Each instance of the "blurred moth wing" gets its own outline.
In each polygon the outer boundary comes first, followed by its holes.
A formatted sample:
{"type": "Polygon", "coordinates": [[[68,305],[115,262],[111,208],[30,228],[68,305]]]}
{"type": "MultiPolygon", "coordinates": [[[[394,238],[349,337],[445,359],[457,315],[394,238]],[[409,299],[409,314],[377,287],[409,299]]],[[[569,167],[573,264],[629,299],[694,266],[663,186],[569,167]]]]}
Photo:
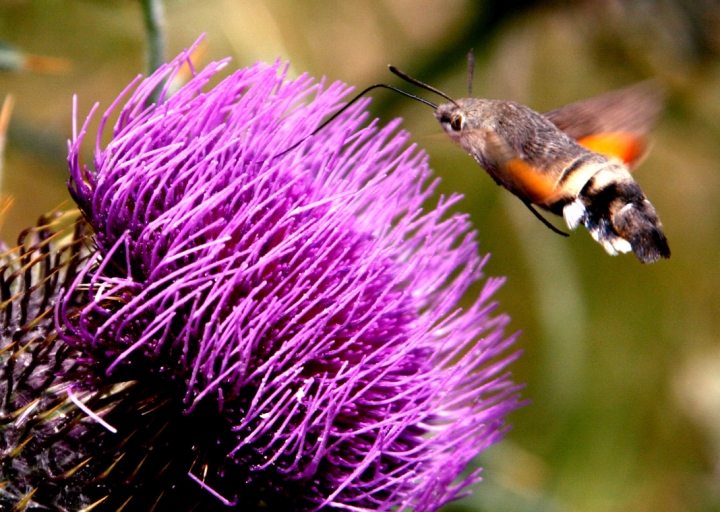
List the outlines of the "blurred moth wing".
{"type": "Polygon", "coordinates": [[[561,130],[583,146],[594,152],[602,154],[610,158],[619,158],[631,171],[640,165],[649,152],[650,146],[649,133],[656,123],[662,111],[665,97],[663,90],[655,80],[649,80],[635,85],[561,107],[543,114],[561,130]]]}
{"type": "Polygon", "coordinates": [[[547,202],[551,202],[556,190],[556,178],[559,173],[559,169],[555,172],[551,169],[543,171],[532,165],[512,150],[508,144],[499,136],[497,132],[488,130],[485,134],[487,155],[491,157],[503,174],[507,176],[505,187],[512,191],[515,195],[532,204],[541,204],[547,202]]]}

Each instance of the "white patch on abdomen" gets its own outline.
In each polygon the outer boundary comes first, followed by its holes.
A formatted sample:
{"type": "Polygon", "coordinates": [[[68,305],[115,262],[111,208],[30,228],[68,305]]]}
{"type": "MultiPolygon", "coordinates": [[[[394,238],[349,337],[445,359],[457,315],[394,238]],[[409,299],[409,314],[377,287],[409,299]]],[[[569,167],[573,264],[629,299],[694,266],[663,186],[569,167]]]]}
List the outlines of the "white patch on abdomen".
{"type": "Polygon", "coordinates": [[[579,197],[572,202],[567,204],[563,209],[563,216],[570,230],[574,230],[580,223],[584,223],[587,212],[584,204],[579,197]]]}

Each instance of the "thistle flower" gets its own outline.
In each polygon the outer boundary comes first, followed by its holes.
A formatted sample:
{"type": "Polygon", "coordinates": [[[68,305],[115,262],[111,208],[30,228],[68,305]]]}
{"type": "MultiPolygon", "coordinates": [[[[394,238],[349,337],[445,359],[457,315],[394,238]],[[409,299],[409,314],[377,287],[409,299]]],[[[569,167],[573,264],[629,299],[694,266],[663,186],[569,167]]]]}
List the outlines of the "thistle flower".
{"type": "Polygon", "coordinates": [[[87,122],[70,143],[71,193],[93,231],[92,255],[58,299],[55,329],[74,356],[63,375],[62,392],[78,412],[60,437],[28,452],[53,479],[19,488],[44,507],[79,508],[101,503],[110,510],[248,509],[313,510],[325,507],[350,510],[437,509],[479,479],[478,472],[459,478],[469,460],[504,434],[504,416],[518,406],[517,390],[504,369],[515,356],[506,353],[514,338],[504,336],[505,315],[493,316],[489,298],[503,280],[487,279],[477,299],[463,311],[458,303],[471,284],[481,279],[482,263],[467,218],[447,212],[459,197],[441,199],[435,209],[422,210],[434,191],[426,156],[409,146],[396,121],[381,129],[367,120],[360,104],[346,111],[314,137],[305,138],[338,107],[349,88],[342,84],[316,84],[307,76],[287,81],[286,66],[259,64],[238,71],[204,92],[208,82],[227,62],[210,64],[170,97],[168,85],[188,58],[187,51],[136,87],[120,111],[109,145],[101,149],[99,138],[117,100],[102,120],[92,168],[80,163],[80,149],[87,132],[87,122]],[[147,105],[151,92],[162,86],[160,105],[147,105]]]}

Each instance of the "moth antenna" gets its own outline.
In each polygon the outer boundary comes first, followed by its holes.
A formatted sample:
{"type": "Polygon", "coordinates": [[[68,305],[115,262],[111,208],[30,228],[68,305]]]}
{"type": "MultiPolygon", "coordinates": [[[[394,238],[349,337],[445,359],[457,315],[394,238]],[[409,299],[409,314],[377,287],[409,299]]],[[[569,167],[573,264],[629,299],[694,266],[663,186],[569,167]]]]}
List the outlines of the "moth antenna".
{"type": "Polygon", "coordinates": [[[474,74],[475,62],[474,52],[472,48],[469,52],[467,57],[468,61],[468,97],[472,97],[472,90],[474,74]]]}
{"type": "Polygon", "coordinates": [[[461,108],[456,102],[456,101],[441,91],[410,76],[391,65],[390,64],[389,69],[392,73],[406,81],[436,94],[446,99],[452,103],[459,108],[461,108]]]}
{"type": "Polygon", "coordinates": [[[547,227],[552,231],[560,235],[565,237],[569,237],[569,234],[560,230],[553,225],[546,219],[536,210],[533,207],[531,203],[525,200],[522,200],[523,204],[547,227]]]}
{"type": "Polygon", "coordinates": [[[439,108],[436,104],[395,87],[385,84],[376,84],[366,88],[352,99],[336,113],[326,120],[311,133],[284,151],[274,156],[274,158],[280,157],[294,149],[311,137],[312,137],[343,113],[351,106],[366,94],[372,90],[378,88],[384,88],[392,90],[412,99],[416,100],[429,106],[435,109],[439,108]]]}

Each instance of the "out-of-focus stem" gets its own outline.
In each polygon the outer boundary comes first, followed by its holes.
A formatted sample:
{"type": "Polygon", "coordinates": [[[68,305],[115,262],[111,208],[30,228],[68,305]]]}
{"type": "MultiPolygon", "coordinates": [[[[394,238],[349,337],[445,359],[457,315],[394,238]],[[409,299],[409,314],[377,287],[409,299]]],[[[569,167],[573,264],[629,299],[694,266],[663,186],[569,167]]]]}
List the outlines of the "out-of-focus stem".
{"type": "MultiPolygon", "coordinates": [[[[148,76],[165,63],[166,40],[165,33],[165,12],[162,0],[141,0],[141,4],[143,9],[143,15],[147,36],[147,74],[148,76]]],[[[149,99],[149,102],[157,102],[160,91],[158,88],[149,99]]]]}

